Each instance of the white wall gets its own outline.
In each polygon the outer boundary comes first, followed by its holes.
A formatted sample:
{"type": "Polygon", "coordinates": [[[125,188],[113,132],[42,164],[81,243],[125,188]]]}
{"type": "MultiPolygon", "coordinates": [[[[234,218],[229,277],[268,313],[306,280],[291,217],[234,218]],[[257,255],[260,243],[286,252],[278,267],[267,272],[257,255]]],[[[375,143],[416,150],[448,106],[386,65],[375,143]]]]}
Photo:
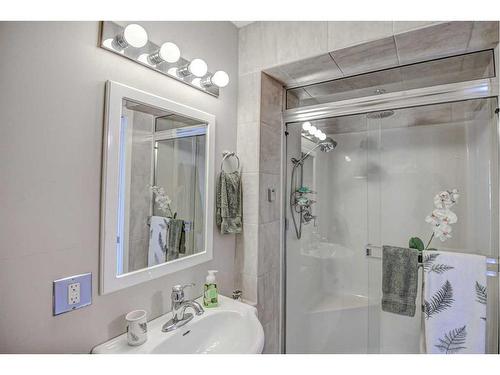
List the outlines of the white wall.
{"type": "Polygon", "coordinates": [[[98,295],[101,164],[103,129],[104,85],[106,80],[114,80],[199,109],[216,115],[216,165],[220,164],[221,150],[236,148],[236,107],[238,60],[238,41],[236,28],[228,22],[143,22],[153,41],[175,40],[186,57],[203,56],[211,69],[219,68],[227,71],[232,80],[217,99],[98,47],[99,22],[1,22],[0,27],[0,79],[2,91],[0,105],[0,352],[89,352],[93,346],[125,331],[124,314],[133,309],[145,308],[152,319],[170,309],[170,288],[176,283],[197,282],[196,288],[188,296],[200,296],[206,269],[219,269],[219,282],[222,293],[228,294],[233,290],[234,236],[220,236],[214,228],[214,261],[105,296],[98,295]],[[93,272],[93,305],[58,317],[52,317],[52,280],[84,272],[93,272]]]}

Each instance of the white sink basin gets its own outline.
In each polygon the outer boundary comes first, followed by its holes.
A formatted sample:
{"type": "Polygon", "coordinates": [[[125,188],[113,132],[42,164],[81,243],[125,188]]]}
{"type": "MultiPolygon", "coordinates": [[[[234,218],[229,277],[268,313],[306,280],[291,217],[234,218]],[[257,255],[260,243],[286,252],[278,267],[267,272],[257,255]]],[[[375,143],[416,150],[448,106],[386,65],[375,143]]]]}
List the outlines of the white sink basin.
{"type": "MultiPolygon", "coordinates": [[[[126,333],[96,347],[92,350],[92,354],[191,354],[202,353],[225,354],[257,354],[262,353],[264,342],[264,335],[263,328],[257,317],[257,310],[251,306],[219,295],[219,306],[215,308],[205,308],[205,313],[199,316],[195,316],[189,323],[171,332],[162,332],[161,328],[171,317],[171,312],[148,322],[148,340],[141,346],[129,346],[127,342],[126,333]]],[[[198,302],[202,303],[201,297],[198,302]]]]}

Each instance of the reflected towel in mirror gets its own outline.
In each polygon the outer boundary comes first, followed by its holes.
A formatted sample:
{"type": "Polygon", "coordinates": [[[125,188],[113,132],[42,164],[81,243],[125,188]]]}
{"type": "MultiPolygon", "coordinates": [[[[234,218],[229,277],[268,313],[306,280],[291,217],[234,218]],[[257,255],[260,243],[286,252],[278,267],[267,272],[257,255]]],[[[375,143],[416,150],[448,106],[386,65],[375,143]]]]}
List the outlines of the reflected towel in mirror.
{"type": "Polygon", "coordinates": [[[149,267],[166,262],[166,254],[169,222],[169,218],[158,216],[152,216],[150,219],[149,246],[148,251],[148,267],[149,267]]]}
{"type": "Polygon", "coordinates": [[[168,236],[167,261],[173,260],[178,258],[180,254],[185,254],[186,251],[185,246],[184,220],[180,219],[170,219],[169,223],[168,236]]]}

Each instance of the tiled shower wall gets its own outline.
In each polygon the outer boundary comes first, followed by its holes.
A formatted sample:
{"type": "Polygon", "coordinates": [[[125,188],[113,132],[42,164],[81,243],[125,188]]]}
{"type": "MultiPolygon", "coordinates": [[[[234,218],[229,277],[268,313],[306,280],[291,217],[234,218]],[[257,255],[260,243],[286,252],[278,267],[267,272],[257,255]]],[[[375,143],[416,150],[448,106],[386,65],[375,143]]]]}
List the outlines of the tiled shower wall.
{"type": "Polygon", "coordinates": [[[244,298],[256,303],[266,336],[265,353],[280,353],[280,347],[280,237],[280,200],[281,132],[282,84],[261,72],[266,69],[323,54],[335,50],[428,26],[434,22],[403,21],[349,22],[273,22],[256,22],[239,29],[239,67],[237,151],[242,162],[244,196],[243,201],[244,233],[237,237],[235,277],[237,286],[243,290],[244,298]],[[268,203],[267,188],[276,188],[276,200],[268,203]]]}

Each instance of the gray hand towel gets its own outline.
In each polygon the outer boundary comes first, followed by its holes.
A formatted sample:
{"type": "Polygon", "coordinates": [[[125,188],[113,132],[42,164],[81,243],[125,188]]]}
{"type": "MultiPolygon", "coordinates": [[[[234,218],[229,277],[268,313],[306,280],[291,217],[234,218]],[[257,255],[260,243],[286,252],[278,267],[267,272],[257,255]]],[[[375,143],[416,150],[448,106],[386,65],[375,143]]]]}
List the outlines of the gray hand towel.
{"type": "Polygon", "coordinates": [[[167,261],[173,260],[178,258],[180,253],[185,253],[185,245],[184,224],[184,220],[178,219],[170,219],[169,223],[168,234],[168,240],[167,261]]]}
{"type": "Polygon", "coordinates": [[[415,315],[416,305],[415,303],[418,289],[418,250],[414,249],[404,248],[389,246],[383,246],[382,274],[382,290],[383,294],[382,301],[382,310],[388,312],[412,317],[415,315]]]}
{"type": "Polygon", "coordinates": [[[242,197],[241,176],[239,171],[229,172],[221,171],[218,179],[216,197],[216,219],[217,225],[220,229],[222,234],[233,234],[242,232],[242,197]]]}

